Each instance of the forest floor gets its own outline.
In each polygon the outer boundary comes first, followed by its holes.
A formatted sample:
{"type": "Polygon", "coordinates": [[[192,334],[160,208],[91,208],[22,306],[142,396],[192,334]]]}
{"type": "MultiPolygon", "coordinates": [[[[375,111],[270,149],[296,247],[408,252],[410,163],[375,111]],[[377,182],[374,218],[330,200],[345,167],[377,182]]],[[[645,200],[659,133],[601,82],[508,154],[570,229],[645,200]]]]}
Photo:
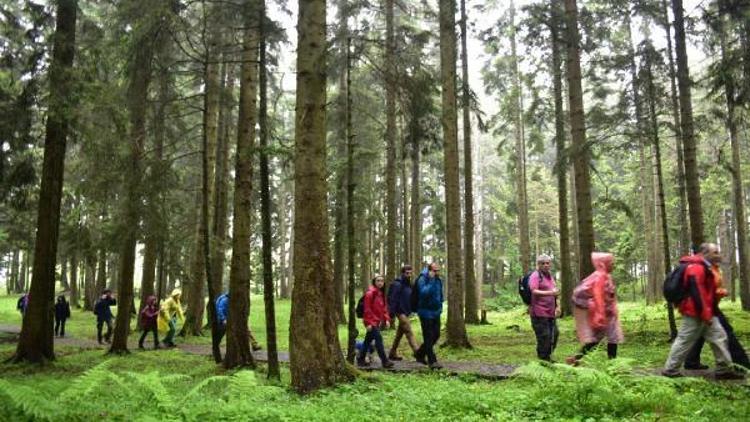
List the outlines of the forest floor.
{"type": "MultiPolygon", "coordinates": [[[[130,336],[131,355],[120,357],[105,355],[106,347],[96,343],[95,318],[92,313],[74,309],[65,338],[56,338],[57,360],[43,366],[0,364],[0,420],[90,420],[93,414],[104,420],[195,420],[199,419],[272,420],[340,420],[358,418],[460,420],[744,420],[750,412],[750,389],[747,382],[713,382],[710,371],[685,373],[696,377],[669,379],[657,375],[669,351],[664,308],[636,303],[621,303],[620,309],[626,340],[617,359],[610,362],[603,351],[594,352],[576,369],[565,364],[541,365],[534,358],[534,337],[523,309],[510,303],[488,314],[491,325],[471,325],[467,327],[473,349],[437,348],[437,354],[445,369],[433,372],[410,360],[395,363],[399,371],[381,371],[377,357],[370,373],[358,372],[357,380],[302,398],[289,389],[290,375],[287,365],[282,363],[282,381],[265,380],[264,351],[256,353],[260,365],[256,371],[227,371],[210,359],[210,337],[177,338],[178,349],[151,351],[151,337],[146,338],[147,351],[137,351],[137,331],[130,336]]],[[[20,325],[20,315],[15,309],[15,297],[0,296],[0,363],[14,352],[20,325]]],[[[554,358],[559,362],[579,348],[570,317],[560,320],[561,338],[554,358]]],[[[723,306],[743,344],[750,345],[750,313],[740,311],[737,304],[728,303],[723,306]]],[[[279,350],[288,350],[289,301],[276,301],[279,350]]],[[[259,342],[265,347],[262,298],[254,296],[250,324],[259,342]]],[[[394,329],[383,333],[387,346],[393,341],[394,329]]],[[[713,365],[710,349],[704,351],[705,364],[713,365]]],[[[399,349],[404,358],[411,355],[404,341],[399,349]]],[[[489,307],[511,300],[502,299],[488,301],[489,307]]],[[[340,327],[340,339],[346,339],[346,326],[340,327]]],[[[282,351],[280,361],[288,361],[282,351]]]]}

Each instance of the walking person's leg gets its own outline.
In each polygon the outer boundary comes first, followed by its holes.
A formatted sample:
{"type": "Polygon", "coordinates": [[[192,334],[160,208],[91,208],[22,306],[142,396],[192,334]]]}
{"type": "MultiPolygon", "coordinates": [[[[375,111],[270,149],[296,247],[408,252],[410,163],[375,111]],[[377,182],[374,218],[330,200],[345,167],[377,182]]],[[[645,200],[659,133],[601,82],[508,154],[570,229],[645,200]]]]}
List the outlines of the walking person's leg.
{"type": "Polygon", "coordinates": [[[713,317],[710,325],[706,327],[703,335],[706,341],[710,344],[716,363],[716,374],[730,373],[732,372],[731,363],[732,365],[731,355],[728,348],[728,344],[727,335],[718,318],[717,317],[713,317]]]}
{"type": "Polygon", "coordinates": [[[401,320],[402,315],[398,314],[397,317],[399,322],[393,342],[393,343],[389,351],[389,358],[392,360],[401,360],[402,358],[398,356],[398,348],[400,341],[404,334],[402,319],[401,320]]]}
{"type": "Polygon", "coordinates": [[[536,347],[537,357],[542,360],[549,361],[550,359],[552,335],[548,322],[546,318],[531,316],[531,324],[535,334],[537,344],[536,347]]]}
{"type": "Polygon", "coordinates": [[[683,364],[687,355],[697,339],[703,335],[704,331],[704,324],[697,318],[683,316],[681,325],[678,331],[677,337],[674,341],[672,345],[662,374],[666,376],[680,376],[679,369],[683,364]]]}
{"type": "Polygon", "coordinates": [[[703,337],[699,337],[689,351],[686,357],[684,365],[685,369],[706,369],[709,367],[701,363],[701,355],[702,351],[705,341],[703,337]]]}
{"type": "Polygon", "coordinates": [[[385,368],[389,368],[394,365],[390,362],[385,353],[383,339],[379,329],[373,328],[371,331],[375,344],[375,348],[378,355],[381,361],[382,366],[385,368]]]}
{"type": "Polygon", "coordinates": [[[111,342],[111,338],[113,331],[113,325],[111,319],[106,321],[105,322],[107,326],[107,331],[104,337],[106,343],[110,343],[111,342]]]}
{"type": "Polygon", "coordinates": [[[104,321],[97,321],[97,339],[99,344],[102,344],[102,332],[104,321]]]}
{"type": "Polygon", "coordinates": [[[61,321],[60,328],[60,337],[64,337],[65,335],[65,331],[66,319],[62,319],[61,321]]]}
{"type": "Polygon", "coordinates": [[[154,345],[154,349],[158,349],[159,347],[158,329],[157,326],[153,326],[151,329],[151,330],[153,333],[154,345]]]}
{"type": "Polygon", "coordinates": [[[429,337],[430,337],[429,333],[428,320],[420,317],[419,319],[422,333],[423,342],[416,351],[414,355],[417,361],[423,364],[427,364],[425,358],[428,342],[429,337]]]}
{"type": "Polygon", "coordinates": [[[363,342],[363,349],[362,347],[361,352],[357,357],[357,364],[360,366],[367,366],[367,362],[366,362],[365,358],[368,352],[370,345],[374,339],[373,334],[374,329],[366,332],[363,342]]]}
{"type": "Polygon", "coordinates": [[[430,366],[434,366],[437,362],[437,358],[434,351],[434,347],[438,340],[440,335],[440,318],[434,318],[436,319],[427,320],[428,324],[427,323],[428,328],[429,338],[425,345],[425,350],[427,357],[427,361],[430,366]]]}
{"type": "Polygon", "coordinates": [[[557,344],[559,336],[559,330],[557,324],[557,320],[553,318],[551,321],[551,326],[552,340],[551,344],[550,355],[555,351],[557,344]]]}
{"type": "Polygon", "coordinates": [[[149,333],[150,329],[144,329],[139,339],[138,344],[139,349],[144,349],[144,345],[143,344],[144,340],[148,333],[149,333]]]}
{"type": "Polygon", "coordinates": [[[607,354],[609,359],[613,359],[617,358],[618,343],[608,343],[607,346],[607,354]]]}
{"type": "Polygon", "coordinates": [[[59,333],[60,324],[61,320],[56,318],[55,317],[54,334],[57,336],[59,333]]]}

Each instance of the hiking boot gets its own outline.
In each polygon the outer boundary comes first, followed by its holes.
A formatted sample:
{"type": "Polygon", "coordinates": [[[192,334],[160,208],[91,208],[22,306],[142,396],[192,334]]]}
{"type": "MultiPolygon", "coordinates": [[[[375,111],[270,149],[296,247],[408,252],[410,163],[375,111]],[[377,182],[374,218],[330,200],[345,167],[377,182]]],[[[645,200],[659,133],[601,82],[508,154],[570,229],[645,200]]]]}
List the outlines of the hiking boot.
{"type": "Polygon", "coordinates": [[[359,360],[358,358],[357,363],[357,365],[360,367],[369,367],[370,365],[370,363],[364,360],[359,360]]]}
{"type": "Polygon", "coordinates": [[[428,363],[425,358],[424,356],[420,356],[416,354],[414,355],[416,362],[420,363],[424,365],[428,365],[428,363]]]}
{"type": "Polygon", "coordinates": [[[572,366],[578,366],[579,362],[579,360],[574,356],[568,356],[570,357],[566,357],[565,360],[566,364],[568,364],[572,366]]]}
{"type": "Polygon", "coordinates": [[[744,374],[732,371],[724,371],[720,372],[716,372],[713,377],[717,380],[741,380],[745,379],[745,375],[744,374]]]}
{"type": "Polygon", "coordinates": [[[662,370],[660,375],[670,378],[679,378],[685,376],[678,370],[662,370]]]}
{"type": "Polygon", "coordinates": [[[262,346],[261,346],[257,344],[253,344],[252,347],[251,345],[252,351],[257,351],[262,350],[262,346]]]}
{"type": "Polygon", "coordinates": [[[437,362],[435,362],[428,365],[431,370],[439,370],[443,368],[444,367],[437,362]]]}
{"type": "Polygon", "coordinates": [[[696,364],[685,364],[684,367],[685,369],[692,370],[704,370],[709,369],[709,366],[704,364],[698,363],[696,364]]]}
{"type": "Polygon", "coordinates": [[[402,361],[403,359],[403,357],[395,355],[390,355],[388,356],[389,360],[396,361],[402,361]]]}
{"type": "Polygon", "coordinates": [[[386,368],[386,369],[395,367],[394,366],[394,364],[392,361],[388,360],[383,362],[382,363],[382,368],[386,368]]]}

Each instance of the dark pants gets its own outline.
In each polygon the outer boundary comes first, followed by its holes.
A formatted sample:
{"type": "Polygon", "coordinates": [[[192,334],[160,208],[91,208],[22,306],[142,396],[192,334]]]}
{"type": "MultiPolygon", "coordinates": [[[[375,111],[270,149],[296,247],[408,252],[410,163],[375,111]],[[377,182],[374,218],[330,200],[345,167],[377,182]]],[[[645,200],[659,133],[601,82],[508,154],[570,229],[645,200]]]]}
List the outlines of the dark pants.
{"type": "MultiPolygon", "coordinates": [[[[593,349],[599,345],[599,342],[595,342],[591,343],[588,343],[584,345],[579,353],[575,357],[576,359],[580,359],[593,349]]],[[[607,343],[607,354],[609,359],[614,359],[617,357],[617,353],[618,345],[614,343],[607,343]]]]}
{"type": "Polygon", "coordinates": [[[109,343],[112,335],[112,323],[110,319],[105,321],[97,321],[97,338],[99,343],[102,343],[102,339],[104,336],[104,340],[109,343]],[[103,336],[102,335],[103,324],[106,324],[107,328],[107,333],[103,336]]]}
{"type": "Polygon", "coordinates": [[[146,337],[149,332],[153,332],[154,344],[154,348],[159,348],[158,331],[156,324],[155,323],[152,327],[144,328],[144,329],[141,335],[138,343],[140,348],[143,348],[143,344],[146,337]]]}
{"type": "MultiPolygon", "coordinates": [[[[388,358],[386,356],[384,348],[383,339],[379,329],[374,326],[370,331],[366,332],[364,340],[364,345],[370,345],[374,340],[375,344],[375,349],[382,363],[388,362],[388,358]]],[[[363,346],[363,352],[359,354],[358,359],[359,363],[365,363],[366,348],[363,346]]]]}
{"type": "Polygon", "coordinates": [[[59,319],[55,318],[55,325],[54,329],[55,335],[59,335],[60,337],[64,337],[65,333],[65,328],[66,318],[59,319]]]}
{"type": "Polygon", "coordinates": [[[416,352],[415,356],[417,360],[422,361],[424,360],[426,355],[428,365],[429,364],[437,363],[437,358],[434,351],[434,347],[440,336],[440,318],[430,319],[420,318],[420,323],[422,331],[423,343],[416,352]]]}
{"type": "MultiPolygon", "coordinates": [[[[750,369],[750,361],[747,354],[735,334],[731,325],[723,313],[716,308],[714,312],[726,334],[728,341],[728,347],[733,363],[744,367],[750,369]]],[[[701,354],[702,348],[705,342],[701,336],[691,349],[686,359],[685,364],[685,368],[695,368],[701,365],[701,354]]]]}
{"type": "Polygon", "coordinates": [[[537,344],[536,351],[539,359],[549,361],[553,352],[556,347],[559,334],[555,318],[531,316],[531,322],[536,338],[537,344]]]}

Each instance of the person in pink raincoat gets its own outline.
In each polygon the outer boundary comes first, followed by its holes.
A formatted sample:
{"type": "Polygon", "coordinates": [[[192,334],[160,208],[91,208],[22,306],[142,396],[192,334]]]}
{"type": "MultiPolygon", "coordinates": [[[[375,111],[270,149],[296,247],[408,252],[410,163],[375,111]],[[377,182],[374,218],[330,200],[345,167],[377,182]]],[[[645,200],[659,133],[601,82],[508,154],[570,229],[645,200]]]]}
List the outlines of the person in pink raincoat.
{"type": "Polygon", "coordinates": [[[584,345],[579,353],[566,359],[568,363],[574,364],[595,347],[605,338],[607,339],[607,354],[610,359],[616,358],[618,346],[624,339],[618,315],[616,293],[616,288],[611,276],[614,258],[611,253],[594,252],[590,255],[596,271],[587,277],[575,288],[572,298],[578,339],[584,345]]]}

